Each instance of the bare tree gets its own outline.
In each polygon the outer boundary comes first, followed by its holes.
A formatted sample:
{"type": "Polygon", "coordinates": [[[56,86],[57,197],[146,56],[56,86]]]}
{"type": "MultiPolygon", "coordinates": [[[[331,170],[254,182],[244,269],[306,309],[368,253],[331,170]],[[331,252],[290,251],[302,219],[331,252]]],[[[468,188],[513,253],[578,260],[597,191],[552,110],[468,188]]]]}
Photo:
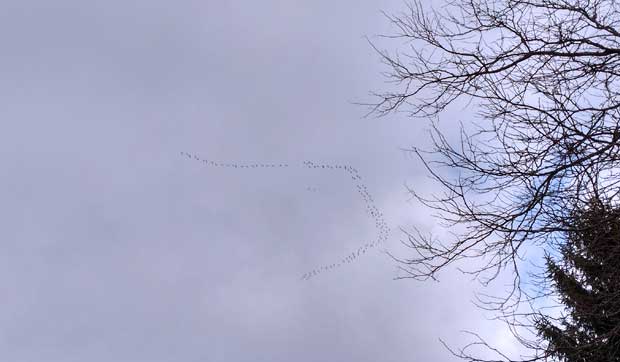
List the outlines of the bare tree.
{"type": "MultiPolygon", "coordinates": [[[[520,302],[531,303],[536,297],[522,296],[519,262],[526,247],[558,248],[565,234],[576,230],[570,214],[594,198],[617,205],[620,186],[620,3],[613,0],[452,0],[440,10],[431,9],[418,1],[409,4],[405,12],[387,16],[396,29],[395,34],[382,36],[407,47],[389,52],[372,43],[387,67],[386,75],[391,83],[389,90],[374,93],[378,100],[371,105],[374,113],[380,115],[402,110],[414,117],[440,119],[444,111],[458,101],[471,102],[479,112],[476,121],[462,128],[459,142],[450,142],[434,121],[431,133],[434,146],[431,150],[413,149],[443,191],[430,196],[411,191],[416,198],[435,211],[444,224],[455,231],[451,239],[437,239],[414,230],[404,230],[414,255],[402,261],[403,278],[432,279],[448,265],[463,258],[478,258],[482,263],[467,271],[487,283],[508,267],[515,273],[513,287],[506,297],[484,300],[481,306],[498,311],[512,328],[533,326],[532,314],[519,312],[520,302]]],[[[454,353],[472,361],[479,360],[467,351],[467,347],[454,353]]],[[[537,349],[536,343],[521,338],[523,345],[537,349]]],[[[533,360],[547,358],[543,352],[524,359],[533,360]]],[[[510,360],[507,356],[499,355],[499,360],[510,360]]],[[[486,344],[479,340],[472,345],[486,344]]]]}
{"type": "Polygon", "coordinates": [[[372,106],[375,113],[384,114],[399,110],[421,117],[439,117],[448,106],[459,98],[466,98],[477,106],[481,120],[474,132],[462,131],[459,144],[451,144],[437,126],[432,129],[434,149],[427,151],[413,149],[421,158],[444,192],[432,197],[415,194],[425,204],[438,211],[444,222],[464,226],[465,231],[449,242],[438,243],[414,233],[409,233],[411,245],[419,255],[409,260],[408,277],[432,277],[444,266],[463,257],[483,255],[488,258],[484,271],[512,265],[526,243],[546,244],[551,234],[567,230],[568,206],[577,204],[600,192],[614,199],[620,187],[616,168],[620,161],[620,101],[620,4],[612,0],[454,0],[441,12],[426,10],[420,2],[410,4],[406,13],[388,17],[399,32],[387,37],[401,40],[409,45],[405,52],[393,53],[375,48],[389,67],[387,75],[395,84],[390,91],[376,93],[380,100],[372,106]],[[449,168],[457,177],[444,176],[442,167],[449,168]]]}

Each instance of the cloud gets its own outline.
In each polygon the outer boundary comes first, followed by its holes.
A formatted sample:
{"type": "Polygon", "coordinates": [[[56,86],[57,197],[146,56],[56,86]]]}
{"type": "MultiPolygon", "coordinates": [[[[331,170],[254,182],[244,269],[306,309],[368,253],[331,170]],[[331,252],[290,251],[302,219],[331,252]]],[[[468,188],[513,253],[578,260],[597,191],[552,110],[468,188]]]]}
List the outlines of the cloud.
{"type": "MultiPolygon", "coordinates": [[[[422,221],[432,227],[427,211],[407,203],[404,182],[431,189],[418,163],[404,157],[397,147],[424,143],[423,123],[398,117],[377,120],[359,118],[365,111],[349,102],[379,84],[380,67],[362,36],[384,28],[384,22],[374,2],[232,2],[175,1],[104,2],[62,1],[46,4],[34,1],[8,2],[0,18],[0,43],[5,44],[0,64],[3,130],[0,140],[0,161],[3,166],[0,278],[3,301],[0,311],[0,359],[14,361],[354,361],[451,360],[436,338],[455,335],[457,330],[477,326],[479,315],[469,302],[474,285],[449,272],[441,284],[394,282],[395,265],[383,252],[370,252],[337,270],[303,282],[298,278],[310,268],[336,262],[378,235],[354,184],[342,173],[304,169],[215,169],[182,158],[180,150],[223,162],[350,164],[357,168],[375,202],[394,231],[401,224],[422,221]]],[[[401,235],[393,231],[386,248],[396,248],[401,235]]]]}

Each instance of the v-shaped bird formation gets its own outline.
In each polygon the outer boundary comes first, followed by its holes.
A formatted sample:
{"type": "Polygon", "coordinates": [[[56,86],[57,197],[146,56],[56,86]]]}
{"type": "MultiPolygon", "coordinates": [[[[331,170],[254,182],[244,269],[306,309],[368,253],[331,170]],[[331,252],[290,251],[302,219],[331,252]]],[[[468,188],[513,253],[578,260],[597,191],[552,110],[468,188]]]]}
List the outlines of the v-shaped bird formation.
{"type": "MultiPolygon", "coordinates": [[[[363,181],[357,169],[349,165],[318,163],[310,161],[303,161],[298,164],[278,163],[245,163],[223,162],[205,159],[193,154],[181,151],[181,155],[210,167],[242,169],[275,168],[303,167],[308,169],[340,171],[351,180],[365,206],[366,212],[373,221],[377,232],[377,237],[373,240],[367,242],[357,248],[347,255],[332,263],[322,265],[301,275],[301,280],[306,280],[315,277],[324,272],[333,270],[354,262],[358,258],[370,250],[377,247],[388,240],[390,229],[385,221],[384,216],[377,207],[374,200],[363,181]]],[[[309,187],[306,190],[313,192],[319,191],[317,188],[309,187]]]]}

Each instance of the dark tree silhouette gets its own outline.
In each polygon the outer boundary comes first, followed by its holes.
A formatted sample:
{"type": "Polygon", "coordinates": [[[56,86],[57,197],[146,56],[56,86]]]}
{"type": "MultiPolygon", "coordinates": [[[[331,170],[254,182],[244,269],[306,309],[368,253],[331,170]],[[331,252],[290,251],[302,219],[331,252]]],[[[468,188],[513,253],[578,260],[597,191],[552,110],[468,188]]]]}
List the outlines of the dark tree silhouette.
{"type": "Polygon", "coordinates": [[[429,150],[412,149],[422,160],[443,191],[436,195],[421,195],[411,190],[415,197],[432,209],[455,231],[455,238],[438,240],[413,230],[406,230],[409,245],[415,254],[401,261],[405,278],[432,278],[447,265],[463,258],[478,257],[485,263],[468,270],[486,281],[508,267],[515,271],[514,291],[519,291],[520,280],[518,261],[525,246],[546,247],[561,233],[571,230],[570,211],[574,205],[584,205],[590,197],[603,194],[615,201],[620,190],[620,111],[620,3],[612,0],[453,0],[439,11],[427,8],[420,2],[410,3],[406,12],[396,15],[387,15],[397,33],[381,37],[408,46],[397,51],[382,50],[376,42],[371,43],[388,67],[386,74],[391,83],[390,90],[376,92],[377,102],[370,104],[375,114],[383,115],[395,111],[404,111],[415,117],[429,117],[435,121],[455,101],[468,101],[479,111],[475,127],[463,126],[459,143],[451,143],[434,121],[431,132],[435,147],[429,150]]]}
{"type": "MultiPolygon", "coordinates": [[[[591,207],[591,200],[605,200],[604,205],[619,205],[620,190],[620,2],[612,0],[451,0],[437,11],[420,1],[411,2],[404,13],[387,16],[397,31],[371,43],[387,67],[388,89],[374,93],[377,100],[369,105],[376,116],[403,111],[414,117],[431,118],[433,147],[427,150],[412,148],[442,190],[433,195],[422,195],[412,188],[411,193],[433,211],[451,232],[452,237],[440,239],[413,229],[403,229],[413,254],[400,260],[404,278],[432,279],[448,265],[465,258],[477,258],[466,271],[488,282],[507,269],[515,273],[512,288],[505,296],[485,298],[480,305],[497,312],[513,331],[518,341],[536,353],[519,359],[526,361],[569,358],[571,342],[579,343],[581,352],[594,343],[616,344],[600,334],[583,336],[581,322],[571,314],[557,320],[540,314],[535,304],[548,290],[535,294],[525,293],[522,286],[520,262],[528,248],[569,251],[584,226],[582,222],[575,222],[575,212],[591,207]],[[438,124],[447,109],[463,103],[478,111],[474,120],[464,120],[459,139],[454,143],[438,124]],[[395,51],[383,50],[385,41],[405,46],[395,51]],[[519,333],[518,329],[540,334],[528,340],[519,333]]],[[[559,293],[570,293],[571,286],[589,288],[566,264],[549,262],[549,272],[536,275],[542,283],[551,275],[559,293]]],[[[451,352],[470,361],[482,361],[471,350],[481,346],[495,353],[497,360],[513,360],[474,334],[475,342],[451,352]]],[[[569,311],[578,309],[576,300],[562,299],[569,311]]],[[[602,354],[593,355],[583,360],[597,360],[602,354]]]]}
{"type": "Polygon", "coordinates": [[[548,257],[547,262],[548,277],[553,280],[553,285],[565,307],[565,313],[556,319],[546,316],[537,317],[537,329],[544,340],[548,342],[546,349],[547,355],[566,362],[607,362],[620,361],[620,269],[620,209],[594,200],[587,208],[574,214],[574,228],[568,235],[566,243],[561,247],[561,257],[558,261],[548,257]]]}

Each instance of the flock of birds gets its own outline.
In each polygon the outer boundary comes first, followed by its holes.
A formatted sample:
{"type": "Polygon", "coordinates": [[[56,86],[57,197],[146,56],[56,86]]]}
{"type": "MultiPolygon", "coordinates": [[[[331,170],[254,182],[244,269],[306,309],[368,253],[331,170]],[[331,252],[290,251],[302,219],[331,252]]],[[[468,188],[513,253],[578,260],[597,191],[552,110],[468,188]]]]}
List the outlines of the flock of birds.
{"type": "MultiPolygon", "coordinates": [[[[327,271],[335,269],[351,263],[370,250],[386,242],[389,237],[390,229],[387,224],[383,215],[377,207],[373,198],[370,194],[357,169],[349,165],[330,164],[322,163],[315,163],[311,161],[304,161],[298,166],[310,169],[342,170],[352,180],[365,206],[366,212],[373,220],[377,233],[376,239],[359,246],[357,249],[339,260],[330,264],[325,264],[305,273],[301,277],[302,280],[307,280],[327,271]]],[[[207,166],[228,168],[245,169],[268,168],[288,168],[293,166],[286,163],[231,163],[217,162],[213,160],[208,160],[186,152],[181,152],[181,155],[193,160],[200,162],[207,166]]],[[[312,192],[317,192],[319,189],[312,187],[307,187],[306,190],[312,192]]]]}

